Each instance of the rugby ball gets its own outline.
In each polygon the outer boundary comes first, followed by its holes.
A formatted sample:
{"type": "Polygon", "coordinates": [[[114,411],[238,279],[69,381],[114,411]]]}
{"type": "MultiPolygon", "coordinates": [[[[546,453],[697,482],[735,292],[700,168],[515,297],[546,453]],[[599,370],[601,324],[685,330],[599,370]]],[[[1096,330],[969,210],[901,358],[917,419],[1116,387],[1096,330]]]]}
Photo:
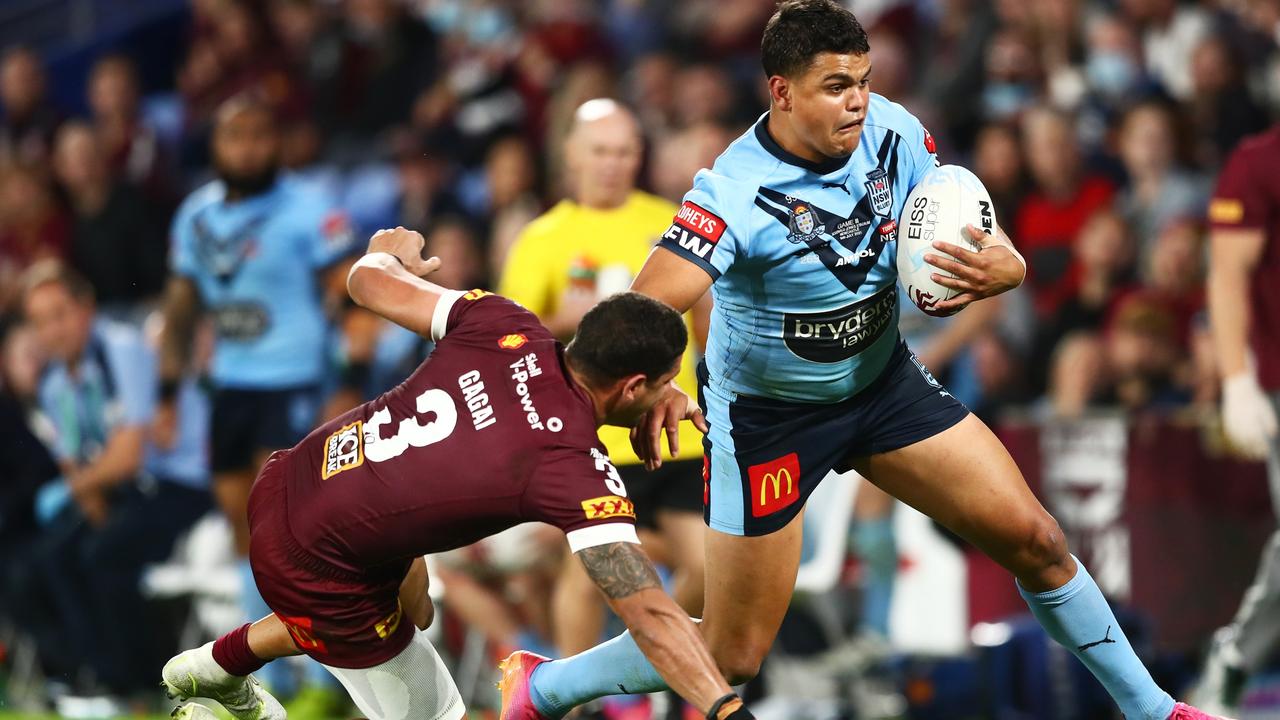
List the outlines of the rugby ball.
{"type": "Polygon", "coordinates": [[[959,295],[961,291],[943,286],[932,279],[933,274],[951,277],[951,273],[925,262],[925,254],[945,255],[933,247],[934,241],[943,241],[976,251],[982,247],[970,238],[964,227],[971,224],[993,235],[998,231],[990,195],[977,177],[967,169],[953,165],[943,165],[932,170],[916,185],[906,200],[898,226],[897,266],[900,280],[908,300],[926,314],[939,317],[954,314],[936,309],[937,304],[959,295]]]}

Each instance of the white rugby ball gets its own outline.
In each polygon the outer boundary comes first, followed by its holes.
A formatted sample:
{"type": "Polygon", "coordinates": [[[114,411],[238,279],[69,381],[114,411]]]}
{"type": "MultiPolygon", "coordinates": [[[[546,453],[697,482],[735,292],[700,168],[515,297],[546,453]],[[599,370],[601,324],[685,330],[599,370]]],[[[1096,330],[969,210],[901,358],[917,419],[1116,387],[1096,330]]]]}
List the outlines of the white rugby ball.
{"type": "Polygon", "coordinates": [[[946,287],[934,281],[930,275],[953,277],[951,273],[925,262],[926,253],[948,257],[933,247],[934,241],[943,241],[976,251],[982,247],[970,238],[965,228],[969,223],[993,235],[998,231],[990,195],[978,178],[966,168],[954,165],[943,165],[932,170],[916,185],[906,200],[898,226],[897,268],[908,301],[927,314],[941,317],[952,313],[936,310],[937,304],[959,295],[961,291],[946,287]]]}

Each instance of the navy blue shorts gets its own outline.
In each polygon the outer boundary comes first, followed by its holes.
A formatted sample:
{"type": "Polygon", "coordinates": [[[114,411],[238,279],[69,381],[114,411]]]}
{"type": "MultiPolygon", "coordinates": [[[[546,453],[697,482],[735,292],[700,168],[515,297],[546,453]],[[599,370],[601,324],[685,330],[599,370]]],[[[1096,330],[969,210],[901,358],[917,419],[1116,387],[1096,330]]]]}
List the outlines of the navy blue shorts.
{"type": "Polygon", "coordinates": [[[211,470],[216,473],[259,470],[252,465],[256,453],[290,448],[298,443],[312,430],[319,420],[321,394],[315,385],[294,388],[269,390],[217,388],[212,397],[211,470]]]}
{"type": "Polygon", "coordinates": [[[834,404],[813,404],[726,393],[709,385],[705,364],[699,364],[699,402],[712,430],[705,436],[704,519],[711,528],[728,534],[754,536],[769,534],[783,528],[796,516],[815,487],[834,468],[844,468],[848,459],[887,452],[914,444],[958,424],[970,411],[938,383],[901,341],[881,375],[867,388],[850,398],[834,404]]]}

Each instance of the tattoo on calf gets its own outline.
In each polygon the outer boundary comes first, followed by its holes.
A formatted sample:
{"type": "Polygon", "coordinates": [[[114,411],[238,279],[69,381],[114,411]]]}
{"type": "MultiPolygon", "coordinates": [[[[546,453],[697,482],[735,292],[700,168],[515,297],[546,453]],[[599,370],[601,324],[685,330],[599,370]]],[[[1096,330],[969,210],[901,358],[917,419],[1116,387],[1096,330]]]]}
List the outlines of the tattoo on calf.
{"type": "Polygon", "coordinates": [[[662,587],[651,561],[639,546],[633,543],[617,542],[584,549],[577,553],[591,578],[609,598],[616,599],[626,597],[642,589],[662,587]]]}

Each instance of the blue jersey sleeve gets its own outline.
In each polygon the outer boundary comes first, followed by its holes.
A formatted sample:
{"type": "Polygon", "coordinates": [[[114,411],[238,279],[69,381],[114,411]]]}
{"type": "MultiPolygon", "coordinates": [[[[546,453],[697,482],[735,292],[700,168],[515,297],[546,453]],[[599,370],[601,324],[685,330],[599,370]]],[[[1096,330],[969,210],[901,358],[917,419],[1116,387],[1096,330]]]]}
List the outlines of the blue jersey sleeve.
{"type": "Polygon", "coordinates": [[[713,173],[704,169],[695,177],[694,186],[686,195],[671,225],[661,237],[658,244],[699,266],[715,280],[728,270],[741,253],[745,244],[747,218],[732,219],[727,203],[722,198],[713,173]],[[731,221],[742,227],[730,226],[731,221]]]}
{"type": "Polygon", "coordinates": [[[186,277],[194,277],[199,271],[199,265],[195,256],[195,247],[191,217],[191,213],[184,204],[175,214],[170,226],[170,263],[172,271],[178,275],[186,277]]]}
{"type": "Polygon", "coordinates": [[[106,350],[110,356],[110,370],[113,374],[122,411],[120,425],[137,425],[150,423],[153,417],[157,396],[158,369],[155,354],[145,344],[140,336],[122,331],[107,343],[106,350]]]}
{"type": "Polygon", "coordinates": [[[909,116],[911,122],[904,130],[904,140],[907,146],[907,152],[912,162],[912,167],[910,177],[910,187],[914,188],[930,170],[938,166],[937,151],[935,140],[928,130],[914,116],[909,116]]]}
{"type": "Polygon", "coordinates": [[[312,231],[304,234],[309,236],[308,246],[310,259],[313,267],[323,269],[352,254],[355,250],[355,234],[349,216],[345,211],[327,204],[317,206],[315,212],[310,215],[312,231]]]}

